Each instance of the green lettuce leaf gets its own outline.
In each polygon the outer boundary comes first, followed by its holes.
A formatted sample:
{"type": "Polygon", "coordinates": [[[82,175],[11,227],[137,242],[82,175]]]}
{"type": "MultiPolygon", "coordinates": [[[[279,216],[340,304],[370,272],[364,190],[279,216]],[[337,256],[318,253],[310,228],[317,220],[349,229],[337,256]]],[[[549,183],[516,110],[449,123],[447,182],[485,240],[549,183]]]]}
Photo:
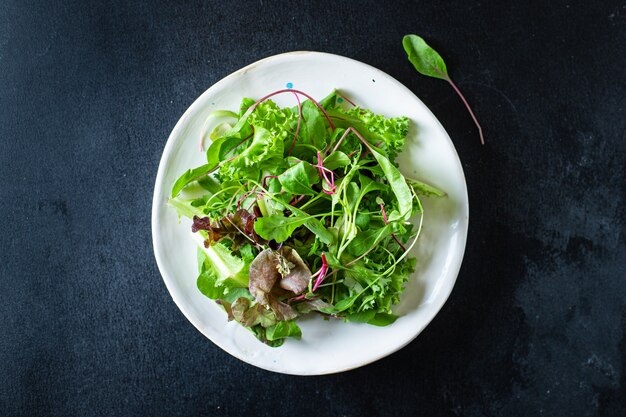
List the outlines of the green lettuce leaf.
{"type": "Polygon", "coordinates": [[[246,148],[231,161],[224,163],[220,169],[220,177],[234,179],[249,178],[258,179],[262,171],[273,173],[280,171],[283,166],[283,141],[278,138],[262,127],[255,126],[254,134],[246,148]]]}
{"type": "Polygon", "coordinates": [[[301,338],[302,334],[301,330],[297,324],[292,320],[288,321],[281,321],[272,326],[266,328],[266,336],[267,340],[272,341],[283,339],[290,337],[298,340],[301,338]]]}

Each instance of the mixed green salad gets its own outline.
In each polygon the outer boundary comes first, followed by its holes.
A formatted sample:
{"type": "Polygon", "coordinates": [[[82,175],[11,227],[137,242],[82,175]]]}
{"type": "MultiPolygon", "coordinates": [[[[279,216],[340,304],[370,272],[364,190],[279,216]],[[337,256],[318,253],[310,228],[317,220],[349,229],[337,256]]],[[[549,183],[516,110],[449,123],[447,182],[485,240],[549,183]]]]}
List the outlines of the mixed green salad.
{"type": "Polygon", "coordinates": [[[210,140],[204,165],[187,171],[175,182],[169,202],[179,214],[192,220],[192,230],[198,241],[198,289],[224,309],[228,317],[249,329],[261,341],[271,346],[280,346],[286,338],[301,338],[301,331],[295,320],[306,314],[317,313],[326,318],[384,326],[393,323],[397,318],[392,311],[417,260],[407,257],[419,234],[424,216],[418,194],[442,196],[442,192],[427,184],[403,177],[394,160],[402,149],[410,121],[405,117],[387,118],[360,107],[336,90],[318,102],[302,91],[287,89],[274,92],[258,100],[243,98],[238,112],[215,111],[208,118],[227,120],[202,133],[201,148],[210,140]],[[279,94],[293,95],[297,106],[282,109],[269,98],[279,94]]]}

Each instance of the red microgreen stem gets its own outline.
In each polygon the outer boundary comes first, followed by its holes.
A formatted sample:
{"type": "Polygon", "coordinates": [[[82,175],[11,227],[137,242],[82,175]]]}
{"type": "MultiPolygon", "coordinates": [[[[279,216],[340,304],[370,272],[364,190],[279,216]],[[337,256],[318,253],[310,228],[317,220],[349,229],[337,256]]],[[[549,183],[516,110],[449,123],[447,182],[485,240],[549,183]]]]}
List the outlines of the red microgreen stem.
{"type": "Polygon", "coordinates": [[[433,67],[443,78],[443,79],[449,83],[461,99],[467,109],[475,124],[478,129],[481,143],[481,145],[485,145],[484,138],[482,128],[472,110],[469,104],[459,89],[456,85],[448,75],[443,73],[442,71],[435,67],[433,67]]]}
{"type": "Polygon", "coordinates": [[[330,190],[327,190],[322,187],[322,191],[326,194],[331,195],[336,193],[336,187],[334,181],[334,172],[323,166],[323,159],[321,154],[318,150],[317,155],[317,159],[318,161],[316,167],[318,168],[319,174],[327,183],[329,186],[330,190]],[[327,172],[330,174],[330,178],[328,177],[327,172]]]}
{"type": "Polygon", "coordinates": [[[327,112],[324,109],[316,100],[309,95],[299,90],[291,89],[283,89],[271,93],[267,95],[260,99],[248,108],[247,113],[252,111],[262,102],[275,95],[288,92],[291,93],[295,93],[300,94],[306,97],[314,103],[323,114],[328,121],[330,126],[333,131],[335,130],[335,126],[327,112]]]}
{"type": "MultiPolygon", "coordinates": [[[[372,149],[371,145],[369,144],[357,130],[352,127],[349,127],[344,133],[339,140],[333,149],[331,153],[336,151],[342,142],[347,136],[349,132],[353,132],[366,147],[371,151],[372,149]]],[[[326,153],[332,144],[330,144],[327,148],[324,153],[326,153]]]]}
{"type": "Polygon", "coordinates": [[[301,122],[303,117],[302,111],[302,107],[301,102],[297,93],[294,93],[295,96],[298,103],[298,113],[299,113],[296,130],[294,136],[293,140],[290,147],[288,154],[290,156],[292,152],[296,142],[299,132],[301,126],[301,122]]]}
{"type": "Polygon", "coordinates": [[[381,204],[379,204],[382,213],[383,219],[386,225],[388,224],[388,220],[385,209],[384,210],[384,206],[381,202],[381,204]]]}
{"type": "Polygon", "coordinates": [[[321,265],[319,272],[318,270],[319,275],[317,278],[315,283],[312,289],[312,292],[316,291],[319,286],[323,281],[325,277],[326,273],[328,269],[328,264],[324,253],[323,252],[321,256],[322,262],[322,267],[321,265]]]}
{"type": "Polygon", "coordinates": [[[302,195],[298,197],[293,196],[289,204],[291,205],[295,205],[299,203],[305,196],[306,195],[302,195]]]}
{"type": "Polygon", "coordinates": [[[266,188],[266,180],[269,178],[278,178],[278,176],[274,175],[268,175],[264,177],[262,181],[262,187],[265,188],[266,188]]]}
{"type": "Polygon", "coordinates": [[[207,172],[207,175],[215,171],[225,164],[231,161],[237,157],[235,156],[232,157],[227,159],[223,161],[207,172]]]}
{"type": "Polygon", "coordinates": [[[290,302],[301,300],[305,298],[306,294],[301,294],[301,295],[294,297],[291,298],[287,300],[288,303],[292,303],[290,302]]]}
{"type": "Polygon", "coordinates": [[[256,192],[257,186],[256,184],[252,189],[243,194],[237,202],[237,208],[240,209],[241,207],[241,202],[251,195],[256,192]]]}

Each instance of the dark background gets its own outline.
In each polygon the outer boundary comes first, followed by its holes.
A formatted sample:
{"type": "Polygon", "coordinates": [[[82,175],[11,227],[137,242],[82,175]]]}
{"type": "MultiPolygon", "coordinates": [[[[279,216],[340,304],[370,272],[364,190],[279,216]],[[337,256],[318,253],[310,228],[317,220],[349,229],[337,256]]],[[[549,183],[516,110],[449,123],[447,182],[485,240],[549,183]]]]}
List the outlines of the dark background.
{"type": "Polygon", "coordinates": [[[80,415],[307,416],[415,415],[434,416],[626,416],[626,132],[626,2],[537,2],[533,5],[480,1],[307,3],[251,2],[45,2],[2,0],[0,14],[0,414],[32,416],[80,415]],[[342,374],[318,377],[291,377],[263,371],[238,361],[212,344],[187,321],[170,298],[157,269],[151,245],[150,209],[157,167],[167,137],[184,110],[209,86],[233,71],[266,56],[293,50],[317,50],[348,56],[382,69],[409,87],[430,107],[451,135],[465,169],[470,197],[470,230],[464,262],[453,293],[441,312],[418,338],[402,350],[374,364],[342,374]],[[460,100],[445,82],[420,76],[410,66],[400,45],[403,34],[415,32],[425,37],[446,59],[450,72],[471,103],[485,130],[486,146],[480,147],[477,133],[460,100]]]}

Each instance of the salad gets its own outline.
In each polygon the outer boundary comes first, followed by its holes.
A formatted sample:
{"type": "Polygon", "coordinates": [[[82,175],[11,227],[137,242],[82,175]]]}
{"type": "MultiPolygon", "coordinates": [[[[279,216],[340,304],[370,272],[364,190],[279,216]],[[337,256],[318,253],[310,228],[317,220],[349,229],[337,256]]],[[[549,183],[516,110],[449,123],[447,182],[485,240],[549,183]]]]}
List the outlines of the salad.
{"type": "Polygon", "coordinates": [[[296,319],[307,314],[318,314],[326,318],[384,326],[392,323],[398,318],[392,312],[417,261],[408,255],[418,238],[424,216],[419,195],[444,196],[443,192],[425,183],[403,177],[394,161],[402,149],[410,121],[405,117],[385,117],[360,107],[336,90],[319,102],[302,91],[287,89],[273,92],[257,100],[243,98],[238,112],[216,111],[210,114],[202,134],[200,148],[210,141],[206,154],[206,164],[187,171],[174,183],[169,203],[179,214],[192,220],[191,232],[198,243],[198,290],[224,308],[228,317],[250,330],[259,340],[273,347],[280,346],[286,338],[300,339],[302,333],[296,319]],[[298,105],[281,109],[271,98],[279,93],[292,95],[298,105]]]}

